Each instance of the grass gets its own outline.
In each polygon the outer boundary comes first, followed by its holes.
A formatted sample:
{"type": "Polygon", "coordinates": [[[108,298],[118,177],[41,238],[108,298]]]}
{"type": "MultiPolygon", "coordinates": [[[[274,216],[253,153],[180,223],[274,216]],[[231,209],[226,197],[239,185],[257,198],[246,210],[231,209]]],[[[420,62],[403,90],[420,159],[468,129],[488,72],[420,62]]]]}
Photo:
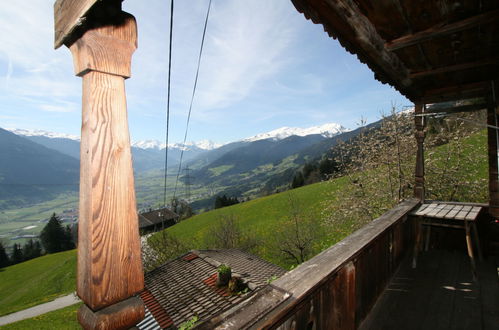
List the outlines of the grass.
{"type": "MultiPolygon", "coordinates": [[[[269,245],[264,243],[273,240],[276,233],[287,219],[289,211],[289,202],[290,198],[297,201],[308,216],[321,223],[327,220],[331,215],[326,212],[327,204],[335,203],[337,197],[344,191],[348,182],[346,177],[330,181],[318,183],[253,200],[243,203],[203,213],[195,216],[167,229],[167,232],[180,240],[191,249],[203,249],[208,248],[205,237],[209,234],[209,228],[217,221],[225,216],[234,215],[238,224],[242,230],[252,232],[261,242],[256,249],[255,253],[265,259],[286,268],[293,267],[292,263],[270,251],[269,245]]],[[[486,142],[486,133],[482,131],[463,139],[462,143],[464,154],[476,156],[472,157],[474,161],[466,163],[459,163],[462,170],[456,174],[468,180],[467,176],[472,175],[476,179],[485,180],[483,186],[479,187],[477,196],[461,195],[467,201],[481,201],[487,194],[487,186],[486,182],[487,174],[486,142]]],[[[315,254],[337,242],[351,233],[356,227],[346,220],[334,222],[336,227],[325,230],[314,248],[315,254]]],[[[429,154],[433,153],[437,159],[447,152],[447,148],[452,147],[453,143],[426,151],[429,154]]]]}
{"type": "MultiPolygon", "coordinates": [[[[321,221],[328,215],[323,215],[324,203],[333,202],[335,193],[339,192],[346,183],[345,179],[341,178],[336,180],[309,185],[288,191],[260,198],[228,207],[214,210],[197,215],[167,229],[167,232],[184,242],[192,249],[201,249],[208,248],[205,244],[205,237],[208,233],[210,227],[218,220],[225,216],[234,215],[238,224],[243,230],[251,232],[262,242],[272,240],[274,234],[287,219],[290,199],[301,205],[301,209],[311,218],[321,221]]],[[[256,251],[259,256],[269,261],[287,268],[292,267],[291,263],[278,257],[264,244],[259,244],[256,251]]],[[[330,245],[341,238],[331,233],[322,237],[317,246],[330,245]]]]}
{"type": "MultiPolygon", "coordinates": [[[[311,217],[319,221],[326,220],[329,215],[324,213],[325,205],[335,202],[336,196],[340,195],[347,183],[346,177],[330,181],[314,184],[201,214],[195,216],[167,229],[168,232],[187,243],[191,249],[205,249],[204,237],[208,234],[210,226],[225,215],[235,215],[241,228],[252,231],[263,241],[272,240],[276,231],[287,220],[290,197],[302,205],[302,209],[311,217]]],[[[52,300],[58,296],[74,292],[75,284],[76,254],[74,250],[45,256],[0,270],[0,316],[52,300]]],[[[60,310],[2,327],[2,329],[80,329],[76,319],[77,304],[60,310]]],[[[344,221],[339,227],[324,234],[316,248],[317,252],[341,239],[354,229],[344,221]]],[[[484,152],[486,144],[486,135],[482,132],[465,139],[464,145],[468,153],[484,152]]],[[[264,243],[258,247],[257,254],[267,260],[287,268],[291,266],[289,262],[281,260],[272,253],[264,243]]],[[[467,166],[477,168],[479,177],[487,178],[487,157],[478,157],[476,162],[467,166]]],[[[435,149],[435,153],[444,153],[446,146],[435,149]]]]}
{"type": "Polygon", "coordinates": [[[209,171],[211,174],[211,176],[218,176],[231,169],[235,166],[233,165],[223,165],[214,168],[210,168],[209,171]]]}
{"type": "Polygon", "coordinates": [[[12,330],[35,329],[43,330],[62,329],[82,329],[77,320],[77,311],[81,303],[73,305],[51,312],[31,318],[9,324],[0,327],[3,330],[12,330]]]}
{"type": "Polygon", "coordinates": [[[75,291],[76,263],[76,250],[72,250],[63,252],[52,254],[37,258],[18,264],[0,270],[0,315],[8,314],[53,300],[61,295],[68,294],[75,291]]]}

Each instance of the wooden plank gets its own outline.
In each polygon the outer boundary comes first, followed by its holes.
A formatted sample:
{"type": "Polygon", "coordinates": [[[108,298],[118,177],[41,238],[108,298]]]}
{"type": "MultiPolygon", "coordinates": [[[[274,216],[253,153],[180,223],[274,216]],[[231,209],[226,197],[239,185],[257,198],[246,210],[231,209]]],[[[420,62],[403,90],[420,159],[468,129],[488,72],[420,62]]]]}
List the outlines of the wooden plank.
{"type": "Polygon", "coordinates": [[[481,82],[468,83],[470,84],[448,85],[441,88],[437,88],[425,91],[423,96],[421,97],[421,101],[427,103],[435,103],[444,102],[452,100],[460,100],[469,99],[477,97],[482,97],[488,93],[490,89],[490,81],[479,81],[481,82]]]}
{"type": "Polygon", "coordinates": [[[426,216],[428,213],[436,211],[435,210],[435,208],[439,205],[437,204],[429,204],[427,208],[426,208],[422,211],[421,212],[417,212],[416,215],[421,216],[426,216]]]}
{"type": "Polygon", "coordinates": [[[463,206],[463,208],[461,210],[455,217],[456,220],[465,220],[467,215],[470,211],[472,207],[470,206],[463,206]]]}
{"type": "Polygon", "coordinates": [[[75,31],[75,29],[83,24],[84,18],[92,8],[94,6],[99,2],[116,3],[120,3],[124,0],[57,0],[54,5],[54,19],[55,37],[54,45],[56,49],[63,45],[68,36],[75,31]]]}
{"type": "MultiPolygon", "coordinates": [[[[354,263],[350,262],[342,268],[335,279],[334,282],[332,317],[333,324],[332,329],[336,329],[355,330],[355,308],[356,304],[355,299],[356,295],[355,286],[355,268],[354,263]]],[[[299,329],[303,329],[307,327],[296,327],[299,329]]]]}
{"type": "Polygon", "coordinates": [[[463,206],[464,205],[454,205],[453,209],[448,213],[447,214],[444,218],[447,219],[454,219],[454,218],[461,210],[463,206]]]}
{"type": "Polygon", "coordinates": [[[480,212],[474,212],[473,210],[469,212],[466,217],[465,220],[470,221],[475,221],[479,213],[480,212]]]}
{"type": "Polygon", "coordinates": [[[443,208],[434,216],[437,218],[445,218],[445,215],[450,212],[453,208],[453,207],[454,206],[445,204],[443,208]]]}
{"type": "Polygon", "coordinates": [[[408,77],[409,72],[403,63],[396,54],[388,51],[385,47],[385,41],[378,33],[375,26],[372,23],[360,10],[356,1],[352,0],[327,0],[319,2],[317,1],[293,0],[292,2],[298,11],[305,14],[308,19],[312,19],[314,23],[321,23],[331,36],[338,38],[341,44],[351,52],[359,54],[372,70],[378,73],[379,79],[386,83],[399,86],[399,90],[408,90],[412,87],[412,82],[408,77]]]}
{"type": "Polygon", "coordinates": [[[419,208],[412,213],[410,214],[413,215],[421,215],[420,213],[424,211],[425,209],[429,207],[430,204],[422,204],[419,208]]]}
{"type": "Polygon", "coordinates": [[[425,216],[428,217],[435,217],[437,213],[441,211],[441,209],[446,205],[442,204],[438,204],[429,212],[427,212],[425,216]]]}
{"type": "MultiPolygon", "coordinates": [[[[256,328],[264,328],[270,325],[286,316],[298,301],[306,298],[308,294],[312,292],[340,270],[342,266],[365,252],[368,245],[395,224],[401,221],[410,213],[413,208],[417,207],[421,202],[417,199],[411,199],[401,203],[394,208],[384,214],[326,250],[309,260],[303,263],[293,270],[287,273],[271,284],[290,293],[293,298],[286,301],[277,308],[273,309],[264,319],[258,321],[254,326],[256,328]]],[[[361,277],[357,276],[356,284],[361,277]]],[[[357,271],[356,274],[362,274],[362,272],[357,271]]],[[[365,276],[370,276],[367,272],[365,276]]]]}
{"type": "Polygon", "coordinates": [[[386,43],[386,47],[389,51],[393,51],[410,46],[435,38],[472,28],[479,25],[482,25],[496,21],[499,17],[499,10],[495,10],[478,15],[456,22],[450,24],[434,26],[425,30],[411,34],[398,38],[386,43]]]}
{"type": "Polygon", "coordinates": [[[494,65],[499,63],[499,58],[494,58],[492,59],[484,60],[480,61],[456,64],[438,68],[435,68],[428,70],[416,72],[412,72],[409,76],[413,79],[417,79],[439,74],[459,71],[473,69],[485,66],[494,65]]]}
{"type": "Polygon", "coordinates": [[[414,110],[416,115],[414,118],[415,132],[416,144],[417,148],[416,153],[415,175],[414,196],[424,202],[425,198],[425,189],[424,184],[425,180],[424,175],[425,172],[424,167],[424,144],[425,134],[424,132],[425,122],[424,118],[417,116],[418,115],[423,114],[425,106],[420,102],[416,102],[414,110]]]}
{"type": "Polygon", "coordinates": [[[142,320],[145,314],[144,303],[139,297],[135,296],[120,302],[116,304],[98,311],[94,312],[84,304],[79,308],[78,315],[78,320],[84,329],[129,329],[136,325],[137,320],[142,320]]]}
{"type": "Polygon", "coordinates": [[[479,103],[477,104],[472,104],[459,106],[449,107],[431,109],[431,113],[448,113],[467,112],[471,112],[480,110],[485,109],[487,107],[485,103],[479,103]]]}

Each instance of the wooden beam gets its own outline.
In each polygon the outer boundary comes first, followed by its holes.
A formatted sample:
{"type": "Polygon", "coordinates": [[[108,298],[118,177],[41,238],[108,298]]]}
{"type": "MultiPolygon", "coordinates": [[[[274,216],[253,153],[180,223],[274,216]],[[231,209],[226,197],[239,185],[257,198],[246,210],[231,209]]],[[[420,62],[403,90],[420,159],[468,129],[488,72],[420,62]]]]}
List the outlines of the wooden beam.
{"type": "Polygon", "coordinates": [[[452,107],[437,108],[433,109],[433,108],[429,109],[430,114],[431,113],[449,113],[466,112],[470,112],[475,111],[482,110],[487,108],[487,104],[482,102],[481,103],[465,105],[458,106],[452,107]]]}
{"type": "Polygon", "coordinates": [[[137,46],[137,33],[135,20],[132,15],[123,12],[113,17],[111,24],[105,16],[100,21],[94,18],[93,27],[87,31],[69,47],[73,56],[75,73],[83,79],[81,150],[80,155],[80,204],[79,211],[77,293],[85,304],[79,311],[79,319],[83,326],[100,329],[115,329],[135,324],[143,318],[143,307],[140,299],[127,303],[123,303],[143,290],[144,283],[131,153],[124,80],[130,76],[131,58],[137,46]]]}
{"type": "Polygon", "coordinates": [[[82,305],[78,313],[78,320],[84,329],[133,329],[137,322],[135,320],[144,318],[145,310],[142,300],[138,297],[133,297],[109,307],[102,309],[97,312],[91,310],[86,305],[82,305]]]}
{"type": "Polygon", "coordinates": [[[350,52],[357,55],[360,61],[367,64],[374,73],[376,78],[384,83],[388,83],[397,88],[402,93],[407,95],[413,92],[411,89],[412,82],[409,76],[409,72],[403,63],[396,54],[388,51],[385,47],[385,40],[381,38],[376,29],[366,16],[362,14],[355,0],[327,0],[319,1],[291,0],[298,11],[304,14],[307,19],[311,19],[315,23],[319,23],[323,25],[325,30],[333,37],[338,39],[344,48],[350,52]]]}
{"type": "Polygon", "coordinates": [[[424,130],[425,124],[425,118],[422,116],[417,116],[423,114],[424,114],[424,105],[421,103],[417,103],[415,106],[415,136],[417,144],[416,158],[415,175],[414,197],[418,199],[423,202],[425,197],[425,187],[424,183],[425,181],[424,177],[425,173],[424,168],[424,144],[425,134],[424,130]]]}
{"type": "Polygon", "coordinates": [[[468,84],[462,84],[440,88],[425,91],[420,100],[422,102],[428,104],[432,103],[436,103],[448,101],[469,99],[479,97],[483,97],[487,94],[490,89],[490,81],[482,81],[468,84]]]}
{"type": "Polygon", "coordinates": [[[54,46],[56,49],[63,45],[77,29],[83,25],[85,18],[93,7],[94,7],[99,3],[114,3],[119,4],[122,0],[57,0],[54,5],[54,19],[55,39],[54,46]]]}
{"type": "Polygon", "coordinates": [[[453,65],[432,69],[418,72],[414,72],[409,75],[411,79],[416,79],[433,75],[439,74],[459,71],[473,69],[485,66],[499,64],[499,57],[482,61],[464,63],[453,65]]]}
{"type": "Polygon", "coordinates": [[[390,41],[385,44],[386,48],[390,51],[394,51],[403,48],[411,46],[428,40],[467,29],[480,25],[491,23],[499,19],[499,10],[495,10],[489,12],[471,17],[454,23],[446,24],[440,24],[419,32],[407,35],[390,41]]]}
{"type": "MultiPolygon", "coordinates": [[[[351,0],[325,0],[329,7],[333,9],[336,14],[340,16],[348,26],[354,33],[353,37],[355,42],[362,50],[363,54],[369,57],[370,61],[383,70],[383,73],[387,75],[391,80],[402,88],[406,88],[411,86],[412,82],[409,77],[409,72],[401,60],[394,54],[390,52],[385,48],[383,38],[378,34],[376,29],[367,17],[362,14],[355,1],[351,0]]],[[[342,37],[348,39],[346,35],[342,37]]],[[[329,22],[331,25],[335,22],[329,22]]]]}
{"type": "Polygon", "coordinates": [[[489,102],[487,110],[487,124],[489,125],[487,129],[488,134],[488,152],[489,174],[489,213],[494,219],[499,219],[499,155],[498,151],[499,147],[499,131],[491,127],[499,127],[499,106],[496,99],[496,94],[499,90],[496,86],[493,86],[492,97],[489,97],[489,102]]]}

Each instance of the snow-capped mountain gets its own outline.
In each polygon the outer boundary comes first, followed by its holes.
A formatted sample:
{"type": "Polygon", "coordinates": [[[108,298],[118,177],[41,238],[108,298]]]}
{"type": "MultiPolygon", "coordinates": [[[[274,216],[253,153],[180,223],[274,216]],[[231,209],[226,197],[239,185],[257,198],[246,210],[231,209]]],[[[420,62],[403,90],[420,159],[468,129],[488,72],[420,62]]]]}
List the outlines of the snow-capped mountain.
{"type": "Polygon", "coordinates": [[[243,139],[243,141],[250,142],[267,139],[277,140],[281,140],[294,135],[299,136],[305,136],[315,134],[319,134],[325,137],[331,137],[349,130],[340,125],[336,123],[327,123],[327,124],[305,128],[291,127],[284,127],[280,128],[264,133],[259,134],[249,138],[243,139]]]}
{"type": "MultiPolygon", "coordinates": [[[[180,143],[169,144],[169,148],[177,149],[182,150],[182,149],[187,150],[199,149],[202,150],[210,150],[218,148],[223,145],[209,140],[202,140],[197,142],[189,141],[191,142],[186,142],[184,146],[180,143]]],[[[145,140],[143,141],[139,141],[132,143],[132,146],[143,149],[152,149],[161,150],[165,148],[166,144],[161,142],[157,140],[145,140]]]]}
{"type": "Polygon", "coordinates": [[[141,141],[134,142],[131,144],[134,148],[135,147],[142,149],[153,149],[160,150],[165,148],[165,144],[157,140],[145,140],[141,141]]]}
{"type": "MultiPolygon", "coordinates": [[[[281,140],[291,136],[304,136],[316,134],[326,137],[331,137],[349,130],[336,123],[327,123],[322,125],[305,128],[291,127],[283,127],[240,140],[243,142],[252,142],[266,139],[281,140]]],[[[61,133],[57,133],[40,130],[33,130],[9,128],[8,130],[14,134],[29,137],[44,137],[52,139],[55,138],[64,138],[76,141],[80,140],[79,136],[72,135],[61,133]]],[[[186,142],[185,146],[180,143],[169,144],[169,148],[180,150],[205,151],[216,149],[224,145],[208,140],[195,141],[186,142]]],[[[133,147],[146,150],[163,150],[165,147],[165,143],[155,140],[144,140],[131,143],[133,147]]]]}
{"type": "Polygon", "coordinates": [[[40,130],[36,129],[36,130],[23,129],[11,128],[4,128],[7,130],[17,135],[26,136],[41,136],[49,138],[63,138],[72,140],[76,141],[80,141],[80,137],[79,136],[62,133],[48,132],[49,131],[40,130]]]}

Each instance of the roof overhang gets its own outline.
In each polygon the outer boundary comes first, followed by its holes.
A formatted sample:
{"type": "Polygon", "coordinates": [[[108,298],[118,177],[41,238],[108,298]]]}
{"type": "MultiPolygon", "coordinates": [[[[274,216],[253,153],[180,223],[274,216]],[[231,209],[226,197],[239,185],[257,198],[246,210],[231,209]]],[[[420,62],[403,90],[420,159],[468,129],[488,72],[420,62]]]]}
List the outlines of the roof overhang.
{"type": "Polygon", "coordinates": [[[471,0],[422,0],[418,1],[388,0],[381,1],[359,0],[291,0],[298,11],[317,24],[322,24],[329,35],[338,40],[345,49],[354,54],[374,72],[376,79],[383,83],[388,83],[409,99],[415,103],[432,103],[489,96],[494,81],[499,80],[499,2],[492,0],[477,1],[471,0]]]}

